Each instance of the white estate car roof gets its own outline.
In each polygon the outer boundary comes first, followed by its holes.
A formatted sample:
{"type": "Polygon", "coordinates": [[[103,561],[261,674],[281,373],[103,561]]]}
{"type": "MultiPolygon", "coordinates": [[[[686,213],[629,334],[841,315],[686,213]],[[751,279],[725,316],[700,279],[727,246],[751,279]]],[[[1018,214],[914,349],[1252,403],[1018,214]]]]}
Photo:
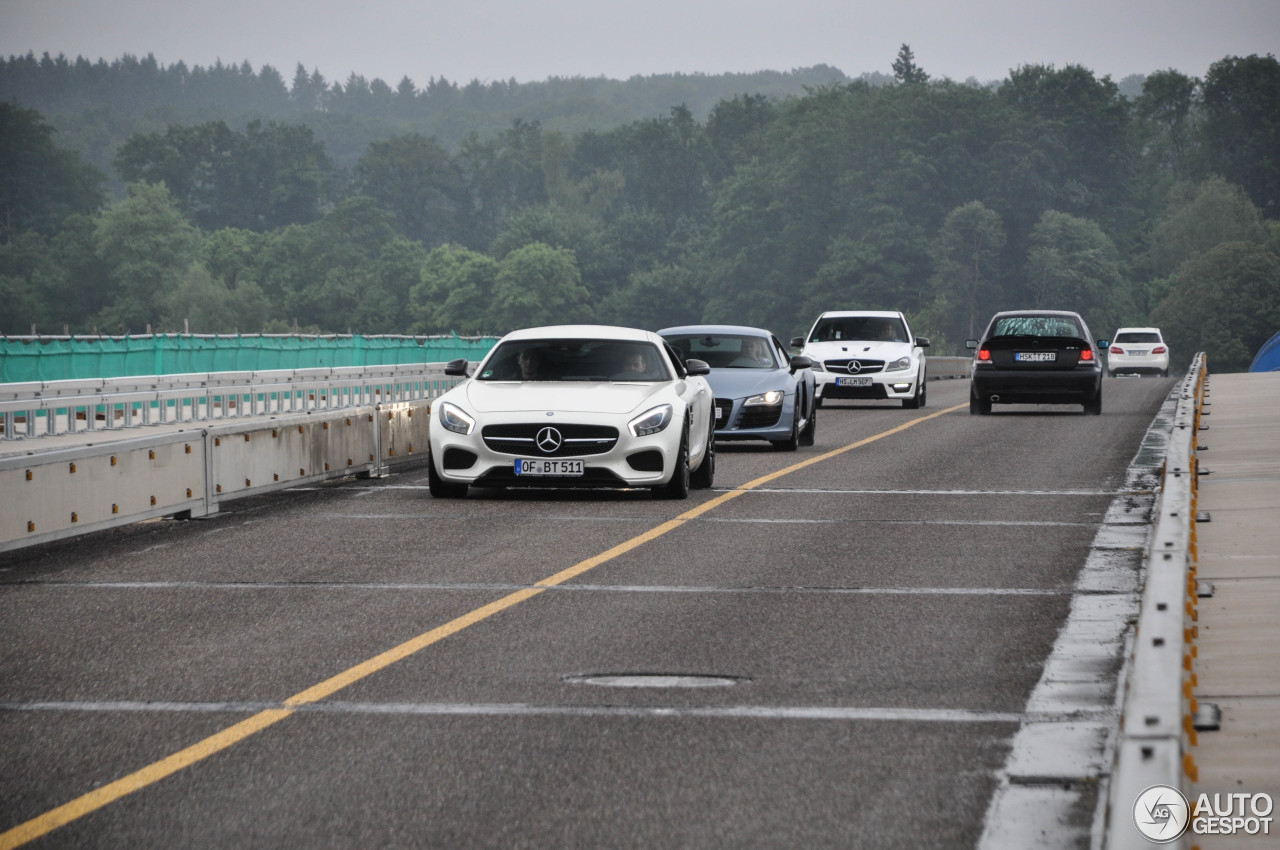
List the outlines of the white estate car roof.
{"type": "Polygon", "coordinates": [[[548,339],[603,339],[623,341],[649,342],[662,345],[664,341],[659,335],[653,332],[639,329],[613,326],[593,325],[560,325],[529,328],[513,331],[501,338],[505,341],[548,339]]]}
{"type": "Polygon", "coordinates": [[[825,311],[817,318],[832,317],[861,317],[865,316],[876,317],[898,317],[903,315],[902,311],[884,310],[834,310],[832,311],[825,311]]]}
{"type": "Polygon", "coordinates": [[[1117,329],[1115,333],[1118,335],[1121,333],[1129,332],[1152,333],[1160,334],[1160,329],[1156,327],[1122,327],[1117,329]]]}

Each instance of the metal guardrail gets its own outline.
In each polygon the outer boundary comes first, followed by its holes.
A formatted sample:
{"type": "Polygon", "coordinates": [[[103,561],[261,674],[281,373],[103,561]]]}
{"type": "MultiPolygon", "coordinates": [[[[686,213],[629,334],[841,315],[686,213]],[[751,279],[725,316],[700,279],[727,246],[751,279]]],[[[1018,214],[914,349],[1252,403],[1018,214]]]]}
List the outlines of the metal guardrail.
{"type": "MultiPolygon", "coordinates": [[[[1177,789],[1190,799],[1189,786],[1198,780],[1198,770],[1192,752],[1198,741],[1193,719],[1198,708],[1192,692],[1196,684],[1195,663],[1198,639],[1196,513],[1199,468],[1196,453],[1208,372],[1205,354],[1199,353],[1176,391],[1179,396],[1164,468],[1164,478],[1146,556],[1145,583],[1132,655],[1129,661],[1119,737],[1115,750],[1107,806],[1104,846],[1108,850],[1126,850],[1153,846],[1134,826],[1134,806],[1143,791],[1159,784],[1177,789]]],[[[1188,847],[1192,836],[1189,829],[1172,847],[1188,847]]]]}
{"type": "Polygon", "coordinates": [[[347,367],[245,372],[223,372],[0,384],[0,441],[175,422],[205,423],[219,420],[342,408],[380,403],[410,401],[433,397],[457,381],[445,377],[442,363],[347,367]]]}
{"type": "Polygon", "coordinates": [[[969,377],[972,360],[972,356],[928,356],[927,361],[927,379],[936,379],[965,378],[969,377]]]}
{"type": "Polygon", "coordinates": [[[6,441],[0,441],[0,551],[7,551],[158,517],[197,517],[217,513],[222,502],[344,476],[380,476],[397,467],[422,463],[427,459],[430,402],[459,380],[444,375],[442,363],[253,373],[222,373],[0,386],[0,409],[5,415],[6,441]]]}

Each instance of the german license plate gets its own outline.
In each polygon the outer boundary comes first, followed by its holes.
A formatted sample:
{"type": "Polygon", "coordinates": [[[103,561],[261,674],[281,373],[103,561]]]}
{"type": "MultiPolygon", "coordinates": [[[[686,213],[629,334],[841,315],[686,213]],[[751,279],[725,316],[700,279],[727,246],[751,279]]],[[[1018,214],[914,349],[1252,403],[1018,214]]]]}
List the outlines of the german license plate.
{"type": "Polygon", "coordinates": [[[1147,356],[1149,352],[1146,350],[1129,350],[1127,353],[1131,356],[1147,356]]]}
{"type": "Polygon", "coordinates": [[[582,476],[584,472],[584,464],[583,460],[531,459],[517,458],[514,462],[514,471],[517,476],[548,476],[571,477],[582,476]]]}
{"type": "Polygon", "coordinates": [[[872,385],[872,379],[869,377],[837,377],[835,381],[837,386],[868,387],[872,385]]]}
{"type": "Polygon", "coordinates": [[[1015,352],[1014,359],[1019,362],[1052,362],[1056,361],[1056,352],[1048,351],[1042,351],[1038,352],[1015,352]]]}

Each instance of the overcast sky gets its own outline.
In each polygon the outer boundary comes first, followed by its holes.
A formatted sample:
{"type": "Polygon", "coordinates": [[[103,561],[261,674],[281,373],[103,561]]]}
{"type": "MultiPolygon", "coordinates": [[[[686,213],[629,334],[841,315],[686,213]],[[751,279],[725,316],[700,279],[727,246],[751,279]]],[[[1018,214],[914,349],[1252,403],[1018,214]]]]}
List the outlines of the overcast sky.
{"type": "Polygon", "coordinates": [[[161,64],[211,65],[215,62],[275,66],[290,83],[298,62],[337,83],[354,73],[395,86],[406,75],[421,88],[429,79],[536,82],[553,76],[627,78],[633,75],[778,71],[827,64],[855,77],[865,72],[888,72],[901,44],[910,44],[917,64],[934,78],[997,80],[1021,64],[1082,65],[1114,79],[1171,68],[1201,78],[1212,63],[1226,56],[1280,54],[1280,0],[891,0],[871,3],[851,0],[384,0],[0,0],[0,56],[34,53],[113,60],[125,54],[154,55],[161,64]]]}

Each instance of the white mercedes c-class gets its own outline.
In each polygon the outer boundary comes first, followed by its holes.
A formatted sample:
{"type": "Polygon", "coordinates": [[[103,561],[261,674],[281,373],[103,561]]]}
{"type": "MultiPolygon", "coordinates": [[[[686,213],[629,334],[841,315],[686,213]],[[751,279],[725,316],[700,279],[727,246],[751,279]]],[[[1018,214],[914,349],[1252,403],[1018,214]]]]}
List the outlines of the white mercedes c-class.
{"type": "Polygon", "coordinates": [[[711,370],[703,360],[685,360],[656,333],[628,328],[579,325],[524,329],[505,335],[471,373],[465,359],[447,363],[446,374],[467,378],[431,403],[429,489],[435,497],[464,497],[468,487],[564,487],[649,488],[662,498],[687,498],[690,487],[707,489],[713,485],[715,466],[713,395],[704,376],[711,370]]]}
{"type": "Polygon", "coordinates": [[[818,392],[818,406],[831,399],[901,400],[904,408],[923,408],[927,401],[927,359],[923,350],[931,345],[928,338],[914,336],[904,314],[897,311],[831,311],[820,314],[807,336],[794,338],[790,344],[811,359],[818,392]]]}

